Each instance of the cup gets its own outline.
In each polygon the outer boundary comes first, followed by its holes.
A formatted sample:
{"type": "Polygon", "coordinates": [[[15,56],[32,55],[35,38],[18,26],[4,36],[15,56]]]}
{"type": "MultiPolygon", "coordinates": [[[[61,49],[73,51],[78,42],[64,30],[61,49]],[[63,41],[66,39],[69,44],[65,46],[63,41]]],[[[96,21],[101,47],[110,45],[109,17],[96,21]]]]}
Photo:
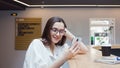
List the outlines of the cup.
{"type": "Polygon", "coordinates": [[[101,46],[102,54],[102,56],[110,56],[111,52],[111,46],[109,45],[105,45],[107,46],[101,46]]]}

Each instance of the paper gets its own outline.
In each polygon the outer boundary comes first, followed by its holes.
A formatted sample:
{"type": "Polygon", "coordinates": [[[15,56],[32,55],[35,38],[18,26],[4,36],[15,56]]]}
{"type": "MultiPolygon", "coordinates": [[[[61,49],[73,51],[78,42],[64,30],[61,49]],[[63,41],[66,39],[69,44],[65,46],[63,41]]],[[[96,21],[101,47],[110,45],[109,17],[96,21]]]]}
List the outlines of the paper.
{"type": "Polygon", "coordinates": [[[103,58],[96,59],[95,62],[97,62],[109,64],[120,64],[120,60],[117,60],[116,57],[101,57],[103,58]]]}

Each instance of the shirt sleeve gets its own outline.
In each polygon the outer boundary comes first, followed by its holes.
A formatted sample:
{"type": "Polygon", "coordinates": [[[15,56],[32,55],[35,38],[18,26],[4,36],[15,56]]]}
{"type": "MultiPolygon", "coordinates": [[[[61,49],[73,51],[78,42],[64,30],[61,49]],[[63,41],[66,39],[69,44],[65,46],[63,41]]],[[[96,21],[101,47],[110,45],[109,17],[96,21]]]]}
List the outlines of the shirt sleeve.
{"type": "Polygon", "coordinates": [[[25,59],[24,62],[23,68],[48,68],[49,64],[50,63],[48,58],[49,58],[47,54],[46,53],[45,47],[44,46],[40,40],[38,39],[36,39],[31,42],[29,47],[26,53],[25,59]],[[49,61],[46,61],[47,60],[49,61]]]}
{"type": "Polygon", "coordinates": [[[70,47],[66,42],[64,45],[64,49],[68,49],[70,47]]]}

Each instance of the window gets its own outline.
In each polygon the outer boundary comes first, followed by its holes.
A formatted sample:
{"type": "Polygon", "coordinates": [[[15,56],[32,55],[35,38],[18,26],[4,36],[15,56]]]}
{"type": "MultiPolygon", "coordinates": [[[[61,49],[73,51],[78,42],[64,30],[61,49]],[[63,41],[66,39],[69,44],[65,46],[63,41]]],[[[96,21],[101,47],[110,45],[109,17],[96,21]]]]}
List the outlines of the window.
{"type": "Polygon", "coordinates": [[[108,43],[114,44],[115,42],[115,24],[114,26],[115,22],[115,19],[113,18],[90,18],[90,45],[99,45],[110,44],[108,43]]]}

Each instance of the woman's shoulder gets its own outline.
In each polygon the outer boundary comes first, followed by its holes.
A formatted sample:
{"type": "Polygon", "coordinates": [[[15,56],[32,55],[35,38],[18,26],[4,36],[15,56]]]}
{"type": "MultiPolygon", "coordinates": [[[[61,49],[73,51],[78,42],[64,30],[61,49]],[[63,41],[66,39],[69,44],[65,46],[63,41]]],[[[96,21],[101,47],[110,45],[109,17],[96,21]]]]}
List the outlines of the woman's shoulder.
{"type": "Polygon", "coordinates": [[[42,39],[40,38],[36,38],[38,39],[33,39],[32,42],[36,42],[37,44],[37,42],[42,43],[42,39]]]}
{"type": "Polygon", "coordinates": [[[33,39],[30,45],[34,47],[39,47],[37,46],[41,47],[39,46],[44,46],[43,42],[42,42],[41,38],[36,38],[38,39],[33,39]]]}

